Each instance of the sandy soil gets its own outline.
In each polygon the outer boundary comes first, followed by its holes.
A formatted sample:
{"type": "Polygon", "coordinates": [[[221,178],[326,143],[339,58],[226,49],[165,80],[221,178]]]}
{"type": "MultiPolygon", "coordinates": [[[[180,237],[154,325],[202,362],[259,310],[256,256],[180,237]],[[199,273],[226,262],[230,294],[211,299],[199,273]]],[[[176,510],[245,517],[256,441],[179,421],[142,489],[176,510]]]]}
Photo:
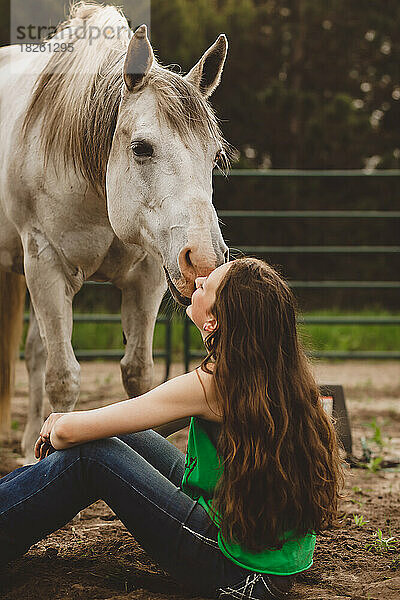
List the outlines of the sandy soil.
{"type": "MultiPolygon", "coordinates": [[[[151,599],[158,600],[192,598],[177,582],[155,564],[103,502],[99,501],[82,512],[80,520],[72,522],[33,546],[25,556],[9,565],[0,572],[0,598],[10,600],[32,600],[37,597],[61,600],[68,598],[76,600],[102,599],[106,600],[151,599]]],[[[299,577],[291,599],[299,600],[400,600],[400,470],[347,469],[347,498],[343,503],[344,518],[342,527],[327,532],[318,538],[313,567],[299,577]],[[389,549],[376,538],[378,528],[383,532],[383,538],[394,537],[389,549]]],[[[352,427],[354,455],[362,455],[361,437],[365,438],[373,453],[387,459],[400,457],[400,366],[396,362],[349,361],[330,363],[319,362],[314,366],[319,383],[343,384],[352,427]],[[371,439],[374,433],[382,436],[381,446],[371,439]]],[[[82,391],[78,409],[103,405],[126,398],[120,379],[118,363],[82,363],[82,391]]],[[[0,458],[0,474],[3,475],[16,467],[27,408],[27,379],[24,363],[19,363],[17,367],[15,398],[12,412],[13,428],[11,441],[2,448],[0,458]]],[[[169,439],[184,452],[186,446],[187,430],[182,430],[169,439]]],[[[163,365],[156,365],[156,382],[161,382],[163,375],[163,365]]],[[[172,375],[182,373],[182,366],[173,364],[172,375]]]]}

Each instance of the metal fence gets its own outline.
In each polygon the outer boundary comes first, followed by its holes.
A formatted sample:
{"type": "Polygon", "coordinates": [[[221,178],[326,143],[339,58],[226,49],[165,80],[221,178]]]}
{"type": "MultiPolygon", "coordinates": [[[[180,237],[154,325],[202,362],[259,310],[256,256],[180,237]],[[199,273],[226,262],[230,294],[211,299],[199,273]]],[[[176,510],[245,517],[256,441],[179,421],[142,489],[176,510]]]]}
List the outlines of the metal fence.
{"type": "MultiPolygon", "coordinates": [[[[332,218],[355,219],[400,219],[400,211],[360,210],[312,210],[308,211],[290,210],[285,211],[265,210],[246,211],[242,210],[220,210],[218,216],[244,219],[259,218],[311,218],[328,219],[332,218]]],[[[313,253],[324,254],[335,254],[339,253],[354,254],[366,253],[371,254],[386,254],[391,255],[400,253],[400,246],[387,245],[383,246],[373,245],[347,246],[349,245],[327,246],[263,246],[241,246],[237,249],[245,254],[249,253],[261,256],[274,253],[291,254],[313,253]]],[[[400,170],[382,170],[378,171],[358,170],[287,170],[283,169],[267,170],[234,169],[230,172],[229,176],[250,177],[400,177],[400,170]]],[[[303,288],[358,289],[362,288],[377,289],[400,289],[400,281],[327,281],[289,281],[290,288],[303,288]]],[[[334,325],[400,325],[400,317],[364,317],[356,316],[308,317],[301,321],[305,324],[334,325]]],[[[334,352],[336,351],[311,353],[315,358],[358,359],[395,359],[400,358],[400,352],[394,351],[384,351],[334,352]]],[[[184,327],[184,353],[185,369],[189,371],[189,363],[192,358],[203,358],[205,353],[190,349],[190,328],[193,323],[186,317],[184,327]]]]}
{"type": "MultiPolygon", "coordinates": [[[[248,211],[240,210],[221,210],[218,216],[243,219],[260,218],[309,218],[328,219],[332,218],[355,219],[400,219],[400,211],[360,210],[313,210],[307,211],[289,210],[285,211],[263,210],[248,211]]],[[[336,246],[242,246],[237,249],[244,253],[256,254],[261,256],[274,253],[291,254],[311,253],[328,254],[340,253],[353,254],[365,253],[394,255],[400,253],[400,246],[387,245],[383,246],[365,245],[357,246],[340,245],[336,246]]],[[[358,177],[366,178],[375,177],[400,177],[400,170],[365,171],[361,170],[286,170],[282,169],[268,170],[234,169],[228,174],[232,177],[358,177]]],[[[291,288],[327,288],[358,289],[362,288],[377,289],[400,289],[400,281],[343,281],[339,280],[303,281],[288,281],[291,288]]],[[[301,321],[306,324],[335,325],[400,325],[400,317],[364,317],[356,316],[309,317],[301,321]]],[[[331,352],[311,353],[317,358],[395,359],[400,358],[400,352],[379,352],[375,351],[351,352],[331,352]]],[[[171,360],[171,349],[172,327],[171,317],[160,314],[156,321],[166,327],[165,350],[153,352],[155,357],[165,359],[165,375],[168,379],[171,360]]],[[[119,359],[124,354],[122,350],[97,349],[99,350],[77,350],[76,357],[83,359],[119,359]]],[[[187,371],[191,359],[203,357],[205,353],[190,349],[190,332],[191,322],[185,315],[183,336],[184,350],[184,363],[187,371]]],[[[120,322],[120,315],[90,314],[79,314],[74,316],[74,322],[97,322],[106,323],[120,322]]],[[[109,285],[97,283],[95,285],[109,285]]]]}

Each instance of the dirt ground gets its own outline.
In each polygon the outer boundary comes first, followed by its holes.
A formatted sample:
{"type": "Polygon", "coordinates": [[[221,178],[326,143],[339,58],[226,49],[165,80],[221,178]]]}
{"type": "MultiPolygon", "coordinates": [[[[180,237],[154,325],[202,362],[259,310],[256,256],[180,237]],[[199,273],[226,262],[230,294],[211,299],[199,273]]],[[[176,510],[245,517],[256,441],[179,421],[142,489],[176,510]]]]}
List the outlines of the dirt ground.
{"type": "MultiPolygon", "coordinates": [[[[100,501],[81,512],[81,517],[34,545],[25,556],[0,570],[0,598],[10,600],[32,600],[39,597],[54,600],[124,599],[157,600],[192,598],[176,581],[158,567],[141,548],[104,502],[100,501]]],[[[400,600],[400,468],[379,469],[379,459],[370,463],[370,469],[348,469],[346,489],[348,496],[342,507],[345,514],[342,526],[318,537],[314,565],[298,579],[292,600],[400,600]],[[380,540],[378,529],[383,533],[380,540]]],[[[354,455],[362,455],[362,437],[373,453],[371,457],[381,456],[386,459],[400,459],[400,366],[397,362],[348,361],[314,364],[319,383],[343,384],[352,427],[354,455]]],[[[82,363],[82,391],[78,408],[90,408],[126,398],[121,382],[118,363],[82,363]]],[[[17,467],[19,448],[27,412],[27,379],[24,363],[18,363],[15,396],[12,411],[12,440],[0,450],[0,476],[17,467]]],[[[168,438],[182,450],[186,449],[187,429],[168,438]]],[[[163,380],[162,364],[156,366],[156,382],[163,380]]],[[[182,372],[182,365],[173,365],[172,376],[182,372]]]]}

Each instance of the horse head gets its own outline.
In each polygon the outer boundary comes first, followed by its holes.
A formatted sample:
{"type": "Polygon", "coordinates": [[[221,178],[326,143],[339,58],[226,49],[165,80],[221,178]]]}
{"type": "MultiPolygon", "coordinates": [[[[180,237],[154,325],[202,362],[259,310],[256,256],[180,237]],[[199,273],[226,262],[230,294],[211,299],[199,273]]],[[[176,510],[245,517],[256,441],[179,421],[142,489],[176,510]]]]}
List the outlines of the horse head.
{"type": "Polygon", "coordinates": [[[227,52],[227,38],[221,34],[190,71],[184,76],[162,67],[155,58],[147,34],[146,25],[141,25],[134,33],[128,46],[123,69],[123,86],[116,127],[107,166],[106,187],[108,214],[114,233],[126,244],[138,244],[157,257],[163,265],[169,287],[175,299],[183,305],[189,305],[196,277],[206,276],[215,268],[228,260],[228,249],[223,239],[212,202],[212,170],[225,161],[227,145],[220,132],[216,118],[207,100],[219,83],[227,52]]]}

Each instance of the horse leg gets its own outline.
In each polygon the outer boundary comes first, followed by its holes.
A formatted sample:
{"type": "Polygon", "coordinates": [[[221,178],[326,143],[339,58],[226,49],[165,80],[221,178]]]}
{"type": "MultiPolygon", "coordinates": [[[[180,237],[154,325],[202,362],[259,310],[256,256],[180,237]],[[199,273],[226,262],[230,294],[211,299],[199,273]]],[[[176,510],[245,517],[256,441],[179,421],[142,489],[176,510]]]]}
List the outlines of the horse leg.
{"type": "Polygon", "coordinates": [[[128,273],[123,282],[117,284],[122,290],[121,318],[123,331],[126,341],[125,354],[121,361],[121,370],[124,387],[131,398],[142,394],[152,388],[153,372],[152,343],[155,323],[161,301],[166,289],[166,280],[160,263],[154,258],[146,254],[128,273]]]}
{"type": "Polygon", "coordinates": [[[44,395],[45,379],[46,351],[40,333],[35,313],[31,303],[30,312],[30,322],[25,347],[25,359],[29,377],[29,404],[27,421],[22,440],[21,446],[24,457],[23,464],[31,464],[36,462],[34,455],[34,445],[36,441],[44,419],[44,395]]]}
{"type": "MultiPolygon", "coordinates": [[[[153,372],[152,343],[156,319],[160,304],[167,287],[164,273],[161,266],[152,256],[147,256],[132,268],[123,283],[119,285],[122,291],[121,320],[126,343],[125,353],[121,363],[121,369],[124,386],[129,397],[134,397],[144,393],[152,388],[153,372]]],[[[160,434],[166,436],[188,425],[189,419],[181,419],[156,428],[160,434]]]]}
{"type": "Polygon", "coordinates": [[[45,387],[53,412],[68,412],[73,410],[79,396],[80,382],[80,367],[75,357],[71,343],[72,327],[73,323],[72,314],[72,301],[74,296],[83,284],[83,278],[81,270],[61,262],[60,258],[43,233],[35,229],[23,233],[22,240],[24,251],[24,261],[25,275],[37,321],[38,328],[46,350],[45,387]]]}

